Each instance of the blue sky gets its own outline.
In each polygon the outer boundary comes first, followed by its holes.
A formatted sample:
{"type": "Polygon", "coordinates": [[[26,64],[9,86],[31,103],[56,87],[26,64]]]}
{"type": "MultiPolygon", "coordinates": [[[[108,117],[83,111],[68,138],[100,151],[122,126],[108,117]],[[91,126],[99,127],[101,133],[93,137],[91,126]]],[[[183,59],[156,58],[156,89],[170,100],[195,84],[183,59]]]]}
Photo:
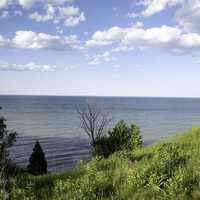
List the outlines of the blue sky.
{"type": "Polygon", "coordinates": [[[0,0],[0,72],[1,76],[0,83],[0,94],[45,95],[76,95],[109,96],[159,96],[192,97],[200,97],[200,80],[199,76],[200,72],[200,27],[199,23],[200,15],[200,0],[125,0],[121,1],[115,0],[11,0],[0,0]]]}

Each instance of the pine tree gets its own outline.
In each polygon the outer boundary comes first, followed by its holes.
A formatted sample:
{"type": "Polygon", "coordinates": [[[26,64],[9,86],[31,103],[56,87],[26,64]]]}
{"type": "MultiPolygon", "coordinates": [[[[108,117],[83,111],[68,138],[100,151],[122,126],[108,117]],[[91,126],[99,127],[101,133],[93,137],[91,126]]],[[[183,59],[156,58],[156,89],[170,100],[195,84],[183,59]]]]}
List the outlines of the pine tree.
{"type": "Polygon", "coordinates": [[[27,168],[28,172],[32,174],[37,176],[38,175],[48,174],[47,173],[47,162],[45,156],[45,155],[41,146],[39,142],[40,141],[36,141],[35,145],[33,149],[33,153],[31,155],[29,160],[29,164],[27,168]]]}

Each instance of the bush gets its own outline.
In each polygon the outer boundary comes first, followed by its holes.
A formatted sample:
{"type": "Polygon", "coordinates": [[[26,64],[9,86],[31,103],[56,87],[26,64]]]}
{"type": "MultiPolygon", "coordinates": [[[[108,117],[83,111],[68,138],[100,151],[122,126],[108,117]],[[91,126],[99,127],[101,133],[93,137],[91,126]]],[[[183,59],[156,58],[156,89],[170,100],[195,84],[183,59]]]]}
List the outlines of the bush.
{"type": "Polygon", "coordinates": [[[129,126],[123,121],[121,121],[117,123],[113,129],[113,130],[108,132],[108,136],[105,136],[96,141],[95,145],[94,146],[96,155],[107,157],[111,154],[117,151],[126,150],[131,150],[131,151],[141,147],[142,145],[142,138],[140,134],[140,130],[138,126],[134,124],[132,124],[129,126]]]}

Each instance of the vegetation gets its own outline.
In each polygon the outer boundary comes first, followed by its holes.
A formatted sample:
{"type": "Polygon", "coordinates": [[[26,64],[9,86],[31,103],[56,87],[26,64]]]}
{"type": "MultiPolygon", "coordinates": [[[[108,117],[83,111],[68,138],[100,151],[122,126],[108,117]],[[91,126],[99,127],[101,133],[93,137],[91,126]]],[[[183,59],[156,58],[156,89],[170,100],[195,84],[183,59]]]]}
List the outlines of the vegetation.
{"type": "Polygon", "coordinates": [[[47,174],[47,162],[45,156],[45,155],[41,146],[39,142],[40,141],[36,141],[35,145],[33,149],[33,153],[31,155],[29,160],[29,164],[27,168],[27,170],[30,174],[37,175],[35,176],[40,175],[47,174]]]}
{"type": "Polygon", "coordinates": [[[94,146],[96,155],[102,156],[107,158],[107,157],[115,152],[124,150],[128,150],[132,151],[142,146],[142,138],[140,134],[140,130],[138,126],[134,124],[129,125],[125,123],[126,122],[122,120],[116,124],[113,130],[108,132],[108,135],[100,138],[100,139],[95,142],[94,146]]]}
{"type": "Polygon", "coordinates": [[[23,199],[27,200],[98,200],[149,200],[153,199],[168,200],[180,199],[181,200],[200,199],[200,128],[193,128],[185,133],[162,141],[158,143],[141,148],[136,148],[134,151],[130,148],[126,148],[111,155],[107,158],[96,157],[90,163],[81,163],[74,171],[65,173],[51,174],[44,176],[21,175],[13,178],[9,193],[4,194],[1,190],[0,195],[4,195],[4,199],[19,200],[23,199]]]}
{"type": "Polygon", "coordinates": [[[81,126],[85,133],[88,135],[92,149],[93,154],[96,156],[102,156],[107,158],[107,157],[115,152],[122,150],[133,150],[142,146],[142,139],[140,133],[139,127],[135,124],[131,124],[130,127],[123,120],[116,124],[116,125],[112,131],[108,131],[108,134],[106,134],[107,128],[112,119],[109,115],[108,113],[97,107],[93,104],[87,104],[86,106],[81,109],[77,109],[78,114],[81,122],[81,126]]]}
{"type": "Polygon", "coordinates": [[[2,117],[0,117],[0,188],[5,192],[6,187],[9,183],[9,177],[8,175],[12,173],[13,169],[13,168],[9,162],[8,155],[9,155],[8,148],[12,146],[14,144],[16,137],[16,132],[11,132],[7,130],[6,119],[2,117]]]}

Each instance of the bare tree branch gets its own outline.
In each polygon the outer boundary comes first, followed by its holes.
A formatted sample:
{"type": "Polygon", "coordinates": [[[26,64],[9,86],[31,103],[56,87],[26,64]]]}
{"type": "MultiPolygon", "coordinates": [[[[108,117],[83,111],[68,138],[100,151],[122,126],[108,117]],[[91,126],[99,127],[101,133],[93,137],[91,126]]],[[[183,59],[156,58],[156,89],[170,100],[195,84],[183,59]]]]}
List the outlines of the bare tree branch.
{"type": "Polygon", "coordinates": [[[97,140],[98,140],[104,135],[109,124],[112,120],[112,116],[111,118],[110,115],[99,108],[94,104],[86,104],[85,106],[81,108],[79,107],[77,110],[78,115],[81,123],[81,127],[88,136],[90,140],[90,143],[93,147],[97,140]]]}

